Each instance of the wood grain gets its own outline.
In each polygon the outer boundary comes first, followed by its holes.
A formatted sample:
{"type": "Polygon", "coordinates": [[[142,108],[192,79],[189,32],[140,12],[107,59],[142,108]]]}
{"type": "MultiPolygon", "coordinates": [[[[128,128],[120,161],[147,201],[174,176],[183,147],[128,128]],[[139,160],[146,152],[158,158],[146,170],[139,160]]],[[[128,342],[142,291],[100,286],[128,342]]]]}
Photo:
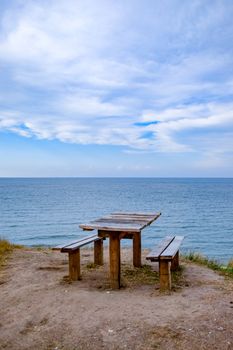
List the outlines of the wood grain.
{"type": "Polygon", "coordinates": [[[149,225],[161,215],[161,213],[135,213],[116,212],[84,224],[79,225],[83,230],[87,230],[98,229],[98,236],[101,238],[109,238],[109,250],[110,272],[110,281],[112,289],[116,289],[120,288],[120,240],[126,238],[133,239],[133,260],[134,266],[139,267],[141,266],[141,230],[149,225]]]}
{"type": "Polygon", "coordinates": [[[90,236],[76,242],[74,242],[68,245],[64,246],[61,248],[61,252],[68,252],[72,250],[74,251],[75,250],[90,243],[94,242],[102,239],[97,235],[92,235],[94,236],[90,236]]]}
{"type": "Polygon", "coordinates": [[[158,261],[160,256],[162,253],[169,245],[174,239],[176,237],[172,236],[166,236],[163,240],[159,242],[157,246],[147,255],[146,259],[152,261],[158,261]]]}
{"type": "Polygon", "coordinates": [[[161,213],[147,214],[143,213],[139,214],[135,213],[113,213],[113,214],[98,219],[85,224],[80,224],[79,227],[85,230],[90,230],[95,229],[105,231],[118,232],[122,231],[127,232],[140,232],[144,228],[149,225],[161,215],[161,213]]]}
{"type": "Polygon", "coordinates": [[[112,233],[110,236],[109,254],[110,268],[110,280],[111,288],[114,289],[119,289],[120,287],[120,242],[119,235],[116,233],[112,233]]]}
{"type": "Polygon", "coordinates": [[[136,267],[141,267],[141,232],[138,232],[133,235],[133,265],[136,267]]]}
{"type": "Polygon", "coordinates": [[[174,240],[171,243],[162,253],[160,256],[160,260],[166,259],[169,260],[173,259],[173,258],[179,249],[180,246],[184,238],[184,236],[175,236],[174,240]]]}
{"type": "Polygon", "coordinates": [[[159,268],[160,287],[160,290],[170,290],[171,288],[171,273],[170,268],[171,262],[169,261],[160,261],[159,268]]]}
{"type": "Polygon", "coordinates": [[[101,239],[94,241],[94,263],[97,265],[103,265],[103,240],[101,239]]]}
{"type": "Polygon", "coordinates": [[[71,280],[75,281],[81,279],[80,266],[80,250],[78,249],[75,251],[73,251],[69,252],[69,276],[71,280]]]}

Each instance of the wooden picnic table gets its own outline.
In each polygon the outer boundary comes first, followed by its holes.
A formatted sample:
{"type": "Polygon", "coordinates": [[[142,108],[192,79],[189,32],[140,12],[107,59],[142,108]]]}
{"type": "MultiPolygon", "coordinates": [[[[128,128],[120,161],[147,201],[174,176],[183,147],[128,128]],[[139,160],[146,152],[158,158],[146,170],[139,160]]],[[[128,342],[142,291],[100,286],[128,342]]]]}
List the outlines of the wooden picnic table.
{"type": "Polygon", "coordinates": [[[104,217],[97,219],[86,224],[81,224],[80,227],[84,230],[90,231],[96,229],[99,237],[109,238],[109,250],[110,272],[110,281],[112,289],[116,289],[120,288],[120,239],[133,239],[133,263],[135,267],[141,267],[141,232],[145,227],[149,225],[159,217],[162,213],[128,213],[116,212],[104,217]]]}

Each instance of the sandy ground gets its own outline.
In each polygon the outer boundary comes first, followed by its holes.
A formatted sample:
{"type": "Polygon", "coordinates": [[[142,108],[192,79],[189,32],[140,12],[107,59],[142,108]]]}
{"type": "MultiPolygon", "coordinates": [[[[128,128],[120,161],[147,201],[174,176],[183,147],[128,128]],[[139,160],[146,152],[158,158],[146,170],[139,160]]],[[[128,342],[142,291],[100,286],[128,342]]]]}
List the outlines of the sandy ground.
{"type": "MultiPolygon", "coordinates": [[[[0,349],[11,349],[15,350],[28,349],[68,349],[173,349],[233,349],[233,281],[225,279],[209,269],[191,264],[184,264],[182,275],[173,284],[173,290],[169,293],[161,294],[158,289],[158,283],[149,279],[145,281],[129,280],[123,278],[124,287],[120,290],[112,291],[108,288],[108,276],[107,251],[105,251],[105,266],[93,269],[91,265],[92,259],[92,250],[82,250],[82,266],[83,280],[70,283],[66,277],[68,269],[66,254],[47,250],[28,250],[24,249],[14,251],[0,275],[0,349]]],[[[132,258],[130,249],[122,251],[123,270],[127,271],[126,275],[136,276],[137,271],[129,265],[132,258]]],[[[154,264],[155,271],[158,264],[154,264]]]]}

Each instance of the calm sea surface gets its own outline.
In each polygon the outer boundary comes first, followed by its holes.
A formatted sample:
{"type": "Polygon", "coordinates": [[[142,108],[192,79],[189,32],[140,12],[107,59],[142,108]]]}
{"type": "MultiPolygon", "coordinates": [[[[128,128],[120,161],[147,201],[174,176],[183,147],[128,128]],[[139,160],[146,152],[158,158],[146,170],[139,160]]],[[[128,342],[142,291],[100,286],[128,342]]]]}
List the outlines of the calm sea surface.
{"type": "MultiPolygon", "coordinates": [[[[162,212],[162,216],[149,227],[142,231],[142,247],[152,247],[160,238],[168,234],[184,235],[185,239],[182,248],[182,252],[196,251],[225,263],[233,256],[233,179],[165,179],[143,178],[40,178],[36,179],[28,178],[0,178],[0,236],[13,242],[31,246],[42,245],[51,246],[81,237],[87,234],[79,229],[78,225],[115,211],[135,211],[162,212]]],[[[123,240],[121,244],[132,244],[127,240],[123,240]]]]}

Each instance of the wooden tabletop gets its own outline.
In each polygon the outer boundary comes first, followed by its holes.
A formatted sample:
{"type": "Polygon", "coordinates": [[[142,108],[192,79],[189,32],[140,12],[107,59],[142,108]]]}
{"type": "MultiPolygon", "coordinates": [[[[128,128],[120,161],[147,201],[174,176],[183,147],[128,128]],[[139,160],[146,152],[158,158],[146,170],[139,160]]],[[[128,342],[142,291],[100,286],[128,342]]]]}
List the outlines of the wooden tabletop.
{"type": "Polygon", "coordinates": [[[144,228],[149,225],[159,217],[162,213],[131,213],[117,212],[90,222],[90,223],[78,225],[84,230],[93,230],[95,229],[104,231],[135,232],[140,232],[144,228]]]}

